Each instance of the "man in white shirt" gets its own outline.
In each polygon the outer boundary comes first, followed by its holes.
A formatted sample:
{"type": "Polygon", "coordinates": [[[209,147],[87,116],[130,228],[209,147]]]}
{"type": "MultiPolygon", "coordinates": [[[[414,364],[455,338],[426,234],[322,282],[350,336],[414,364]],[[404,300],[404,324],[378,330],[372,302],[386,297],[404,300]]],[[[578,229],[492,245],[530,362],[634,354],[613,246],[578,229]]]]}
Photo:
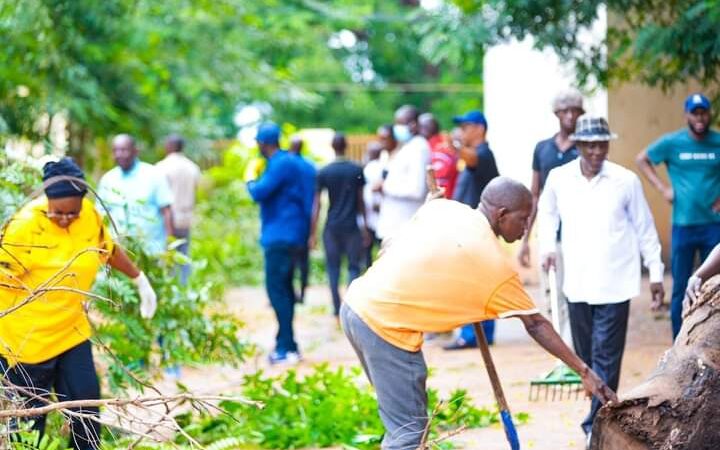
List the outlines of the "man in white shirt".
{"type": "Polygon", "coordinates": [[[387,167],[387,176],[378,189],[383,195],[376,232],[381,240],[390,236],[407,223],[424,202],[427,192],[425,170],[430,161],[430,150],[428,142],[419,132],[418,120],[419,111],[416,107],[409,105],[404,105],[395,112],[393,131],[394,136],[401,147],[391,154],[387,167]]]}
{"type": "MultiPolygon", "coordinates": [[[[544,269],[554,266],[556,257],[556,233],[561,220],[563,237],[561,245],[565,270],[563,290],[568,302],[573,343],[577,354],[615,391],[618,387],[622,356],[624,351],[629,311],[629,299],[639,294],[641,277],[640,256],[649,270],[653,307],[661,305],[664,297],[663,278],[664,267],[661,258],[661,249],[656,229],[638,177],[632,172],[607,160],[609,141],[617,137],[610,132],[606,119],[584,116],[578,120],[574,134],[569,137],[575,141],[580,152],[579,158],[551,171],[541,195],[538,208],[540,251],[544,269]]],[[[601,405],[594,397],[589,415],[581,425],[585,433],[590,436],[593,420],[601,405]]]]}
{"type": "MultiPolygon", "coordinates": [[[[169,135],[166,140],[164,146],[166,153],[166,157],[157,163],[156,167],[165,175],[173,195],[174,201],[171,207],[173,222],[173,237],[185,240],[177,249],[186,256],[189,252],[190,230],[196,198],[196,192],[200,179],[200,168],[183,154],[184,140],[180,135],[169,135]]],[[[190,267],[187,263],[181,266],[181,283],[186,284],[190,271],[190,267]]]]}

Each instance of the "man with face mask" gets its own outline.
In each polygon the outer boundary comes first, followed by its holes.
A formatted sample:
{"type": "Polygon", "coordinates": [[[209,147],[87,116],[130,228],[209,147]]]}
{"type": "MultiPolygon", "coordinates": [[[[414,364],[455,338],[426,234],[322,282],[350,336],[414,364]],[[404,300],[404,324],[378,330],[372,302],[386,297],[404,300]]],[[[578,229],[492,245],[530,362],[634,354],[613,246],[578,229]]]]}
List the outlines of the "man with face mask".
{"type": "Polygon", "coordinates": [[[720,243],[720,133],[710,129],[711,115],[711,105],[707,97],[699,93],[690,95],[686,100],[684,109],[687,128],[663,136],[638,155],[636,161],[641,172],[673,207],[671,249],[673,285],[671,304],[671,313],[673,338],[678,335],[682,322],[682,303],[688,280],[694,268],[696,257],[704,260],[716,244],[720,243]],[[656,174],[654,166],[662,163],[667,166],[671,187],[656,174]]]}
{"type": "MultiPolygon", "coordinates": [[[[579,146],[580,158],[551,170],[540,199],[538,211],[540,252],[544,270],[555,266],[558,228],[562,221],[562,240],[560,245],[564,260],[565,274],[562,288],[567,299],[573,343],[577,354],[614,390],[618,388],[621,362],[624,350],[631,298],[639,295],[641,276],[641,257],[649,271],[653,304],[661,303],[664,295],[661,249],[651,212],[644,196],[639,178],[633,172],[607,160],[609,141],[616,138],[604,118],[584,116],[578,119],[575,133],[569,137],[579,146]]],[[[601,405],[597,398],[592,401],[590,412],[581,425],[589,440],[593,422],[601,405]]]]}
{"type": "Polygon", "coordinates": [[[520,182],[500,177],[492,181],[483,193],[480,207],[472,208],[454,201],[442,199],[432,200],[422,207],[402,232],[394,236],[373,266],[350,286],[341,309],[342,326],[377,394],[379,413],[386,430],[382,444],[383,450],[418,449],[428,420],[426,384],[427,369],[422,350],[423,333],[447,331],[462,324],[494,318],[519,317],[527,331],[541,346],[580,373],[586,390],[604,400],[613,400],[615,396],[591,369],[566,346],[523,289],[519,278],[497,238],[512,242],[523,237],[532,205],[531,193],[520,182]]]}
{"type": "Polygon", "coordinates": [[[395,122],[393,126],[393,134],[400,148],[390,154],[390,159],[387,166],[387,175],[382,183],[375,188],[383,194],[376,231],[380,239],[385,239],[393,234],[411,218],[423,203],[427,194],[426,179],[426,168],[430,161],[430,149],[427,140],[420,134],[418,122],[419,113],[418,109],[410,105],[406,105],[399,108],[395,113],[395,122]]]}
{"type": "Polygon", "coordinates": [[[297,344],[294,338],[293,323],[295,299],[293,288],[293,274],[294,262],[307,243],[308,233],[305,193],[300,162],[298,158],[279,148],[280,128],[276,123],[267,122],[260,125],[256,138],[262,156],[267,161],[265,171],[254,179],[250,174],[246,174],[247,188],[254,201],[260,204],[261,222],[261,233],[260,242],[264,250],[266,290],[278,322],[275,350],[269,355],[270,364],[296,364],[301,359],[297,344]]]}

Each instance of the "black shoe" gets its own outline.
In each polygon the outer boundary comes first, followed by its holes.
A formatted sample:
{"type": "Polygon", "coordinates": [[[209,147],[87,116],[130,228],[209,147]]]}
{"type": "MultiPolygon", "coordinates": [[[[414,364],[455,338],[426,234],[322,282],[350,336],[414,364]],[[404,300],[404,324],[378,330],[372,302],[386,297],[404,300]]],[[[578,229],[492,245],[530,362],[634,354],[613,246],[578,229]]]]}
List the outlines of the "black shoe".
{"type": "Polygon", "coordinates": [[[477,348],[477,344],[475,343],[469,343],[462,339],[458,339],[443,347],[444,350],[459,350],[473,348],[477,348]]]}

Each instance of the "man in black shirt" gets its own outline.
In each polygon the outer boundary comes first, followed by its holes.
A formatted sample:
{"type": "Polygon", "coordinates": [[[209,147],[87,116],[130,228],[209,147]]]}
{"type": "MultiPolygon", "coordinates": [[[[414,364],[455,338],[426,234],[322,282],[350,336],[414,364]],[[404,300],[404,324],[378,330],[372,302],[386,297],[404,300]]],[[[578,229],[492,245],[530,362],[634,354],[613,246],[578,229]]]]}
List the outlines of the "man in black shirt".
{"type": "Polygon", "coordinates": [[[339,292],[339,282],[341,260],[344,254],[348,260],[348,283],[359,276],[364,258],[364,248],[369,235],[365,226],[358,226],[358,217],[363,216],[362,224],[366,224],[363,197],[364,176],[362,167],[344,158],[347,144],[344,134],[336,133],[331,143],[336,155],[335,160],[320,170],[318,174],[313,217],[309,245],[314,248],[317,224],[321,205],[321,195],[324,190],[328,191],[329,205],[323,238],[326,256],[326,266],[333,300],[334,314],[338,317],[341,300],[339,292]]]}
{"type": "Polygon", "coordinates": [[[454,117],[453,122],[461,127],[462,145],[459,155],[465,164],[465,169],[460,173],[454,194],[453,199],[474,208],[478,206],[481,194],[485,187],[491,180],[499,175],[494,156],[486,140],[487,122],[482,112],[475,110],[462,115],[454,117]]]}
{"type": "MultiPolygon", "coordinates": [[[[465,163],[465,168],[459,175],[453,196],[453,199],[474,208],[478,206],[482,192],[490,181],[499,174],[493,153],[490,149],[486,139],[487,123],[485,116],[481,111],[473,110],[463,115],[454,117],[453,122],[461,128],[461,141],[462,145],[459,151],[459,157],[465,163]]],[[[465,325],[460,331],[458,338],[444,348],[448,350],[456,350],[477,347],[477,342],[472,325],[465,325]]],[[[494,343],[495,320],[481,322],[489,345],[494,343]]]]}

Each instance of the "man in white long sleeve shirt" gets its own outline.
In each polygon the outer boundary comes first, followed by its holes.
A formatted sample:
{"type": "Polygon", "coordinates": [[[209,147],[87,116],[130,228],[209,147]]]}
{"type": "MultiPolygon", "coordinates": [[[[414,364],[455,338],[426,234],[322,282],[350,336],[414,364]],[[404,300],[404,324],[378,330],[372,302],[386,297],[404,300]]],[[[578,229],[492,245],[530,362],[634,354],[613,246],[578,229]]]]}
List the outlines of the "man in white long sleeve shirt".
{"type": "Polygon", "coordinates": [[[377,234],[380,239],[384,239],[390,236],[406,223],[424,203],[427,192],[425,170],[430,161],[430,150],[428,142],[419,132],[418,121],[419,113],[418,109],[410,105],[401,106],[396,112],[393,133],[395,138],[401,147],[392,154],[387,166],[387,175],[380,188],[383,195],[377,227],[377,234]]]}
{"type": "MultiPolygon", "coordinates": [[[[550,172],[539,202],[540,251],[544,268],[554,267],[557,229],[561,220],[563,237],[561,246],[565,264],[563,291],[567,298],[574,346],[577,354],[614,390],[618,388],[621,363],[624,350],[629,311],[629,300],[639,294],[641,279],[641,256],[649,271],[654,308],[661,305],[664,297],[663,278],[664,267],[661,258],[661,249],[656,229],[638,177],[632,172],[607,160],[609,141],[617,137],[610,132],[606,119],[583,116],[578,120],[575,132],[570,138],[577,143],[581,157],[550,172]]],[[[590,412],[581,426],[589,438],[594,417],[601,406],[597,399],[593,399],[590,412]]]]}

